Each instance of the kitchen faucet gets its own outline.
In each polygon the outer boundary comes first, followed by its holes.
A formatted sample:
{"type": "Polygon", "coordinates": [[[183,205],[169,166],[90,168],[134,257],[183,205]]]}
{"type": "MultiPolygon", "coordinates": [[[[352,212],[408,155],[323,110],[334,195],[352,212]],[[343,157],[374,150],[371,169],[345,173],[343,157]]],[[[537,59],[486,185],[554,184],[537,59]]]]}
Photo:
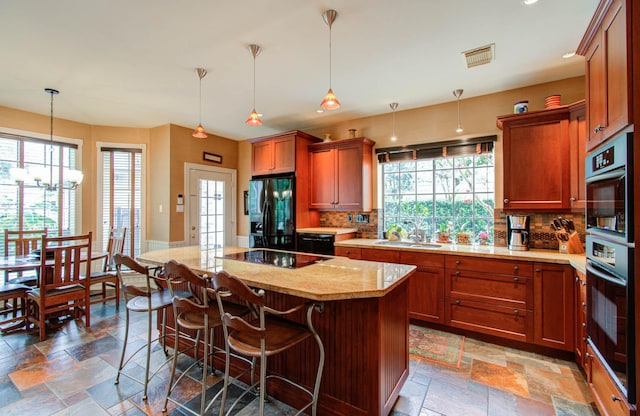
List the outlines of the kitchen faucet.
{"type": "Polygon", "coordinates": [[[424,238],[424,236],[421,236],[420,229],[419,231],[418,225],[415,221],[407,220],[406,220],[402,223],[405,225],[412,225],[413,227],[413,232],[408,237],[413,239],[415,241],[422,241],[424,238]]]}

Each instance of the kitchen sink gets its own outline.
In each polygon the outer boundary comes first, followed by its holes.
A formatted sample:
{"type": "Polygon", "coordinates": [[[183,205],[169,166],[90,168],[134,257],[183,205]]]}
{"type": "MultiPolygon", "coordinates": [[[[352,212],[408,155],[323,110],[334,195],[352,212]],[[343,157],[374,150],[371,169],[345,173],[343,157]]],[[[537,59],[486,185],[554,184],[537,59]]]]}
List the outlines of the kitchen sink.
{"type": "Polygon", "coordinates": [[[401,241],[393,241],[385,240],[374,243],[376,245],[386,246],[399,247],[422,248],[438,248],[442,246],[440,244],[423,242],[401,241]]]}

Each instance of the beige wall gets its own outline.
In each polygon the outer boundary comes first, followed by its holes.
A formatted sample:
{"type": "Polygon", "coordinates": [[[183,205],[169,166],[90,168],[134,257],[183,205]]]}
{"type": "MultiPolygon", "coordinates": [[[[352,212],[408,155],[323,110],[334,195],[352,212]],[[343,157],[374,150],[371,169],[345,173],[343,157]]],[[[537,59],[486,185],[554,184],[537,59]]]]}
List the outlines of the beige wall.
{"type": "MultiPolygon", "coordinates": [[[[96,166],[97,160],[96,141],[147,144],[147,218],[146,239],[167,242],[181,242],[184,238],[184,214],[171,209],[177,194],[186,194],[184,187],[184,163],[189,162],[238,169],[237,228],[238,235],[248,235],[248,217],[243,214],[242,191],[247,189],[250,176],[250,145],[247,141],[239,142],[212,135],[205,139],[196,139],[191,136],[192,129],[170,124],[149,129],[97,126],[56,118],[54,125],[55,136],[83,139],[82,159],[85,181],[80,190],[83,209],[81,226],[83,232],[95,229],[97,223],[96,166]],[[222,165],[202,161],[203,151],[223,155],[222,165]]],[[[333,138],[348,138],[348,129],[355,128],[358,136],[366,136],[375,141],[378,148],[497,134],[496,159],[496,201],[499,209],[502,198],[502,155],[501,132],[496,126],[496,116],[511,113],[515,102],[528,99],[530,111],[543,109],[545,96],[556,94],[562,94],[562,104],[568,104],[584,98],[584,76],[461,100],[461,119],[465,132],[460,135],[456,134],[457,109],[455,100],[443,104],[396,112],[396,132],[398,142],[390,142],[392,117],[390,110],[383,115],[358,119],[304,132],[320,137],[329,132],[333,138]]],[[[0,106],[0,126],[30,132],[49,134],[49,116],[31,113],[0,106]]],[[[377,162],[374,161],[374,208],[378,208],[377,197],[377,162]]]]}

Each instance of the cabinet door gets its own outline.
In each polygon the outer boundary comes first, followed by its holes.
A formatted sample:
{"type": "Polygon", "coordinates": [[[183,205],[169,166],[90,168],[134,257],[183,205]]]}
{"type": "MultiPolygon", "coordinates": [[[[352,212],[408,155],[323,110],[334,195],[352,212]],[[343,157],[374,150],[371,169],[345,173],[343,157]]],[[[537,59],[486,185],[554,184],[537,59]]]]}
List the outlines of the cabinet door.
{"type": "Polygon", "coordinates": [[[417,271],[410,277],[409,286],[409,317],[425,321],[444,324],[444,269],[424,266],[418,266],[417,271]]]}
{"type": "Polygon", "coordinates": [[[348,147],[336,149],[336,162],[337,170],[336,174],[337,180],[337,189],[336,208],[348,210],[360,210],[362,206],[362,189],[363,185],[362,178],[362,166],[360,162],[362,159],[362,146],[356,145],[348,147]]]}
{"type": "Polygon", "coordinates": [[[605,61],[604,48],[602,44],[601,32],[594,39],[587,50],[585,58],[586,96],[587,128],[588,132],[587,141],[587,150],[591,150],[604,140],[604,129],[606,125],[606,92],[605,61]]]}
{"type": "Polygon", "coordinates": [[[606,98],[606,127],[605,134],[607,138],[611,137],[629,124],[629,116],[627,50],[627,32],[625,0],[616,0],[604,19],[602,39],[606,49],[606,98]]]}
{"type": "Polygon", "coordinates": [[[274,167],[274,160],[273,141],[269,140],[255,143],[252,144],[252,174],[257,175],[272,174],[274,167]]]}
{"type": "Polygon", "coordinates": [[[361,249],[359,248],[336,246],[334,248],[334,255],[339,256],[347,257],[351,259],[361,259],[361,249]]]}
{"type": "Polygon", "coordinates": [[[585,159],[588,154],[586,150],[586,120],[584,103],[578,106],[570,112],[569,131],[570,144],[571,194],[570,201],[572,209],[585,209],[586,203],[585,170],[585,159]]]}
{"type": "Polygon", "coordinates": [[[534,263],[534,343],[558,349],[569,351],[574,351],[574,289],[572,267],[545,263],[534,263]]]}
{"type": "Polygon", "coordinates": [[[273,173],[286,173],[295,171],[295,158],[296,154],[295,145],[295,137],[292,136],[281,138],[273,139],[273,148],[274,168],[273,173]]]}
{"type": "Polygon", "coordinates": [[[505,125],[504,130],[504,168],[503,172],[504,194],[504,209],[565,209],[570,207],[570,199],[568,116],[567,111],[567,119],[555,121],[536,123],[533,119],[531,124],[505,125]]]}
{"type": "Polygon", "coordinates": [[[576,361],[581,368],[585,367],[586,334],[586,276],[582,273],[576,270],[574,279],[575,283],[575,316],[575,332],[574,341],[575,345],[574,349],[576,361]]]}
{"type": "Polygon", "coordinates": [[[588,373],[589,388],[599,411],[602,415],[617,416],[628,416],[634,413],[625,398],[609,375],[604,365],[598,358],[589,344],[587,344],[586,354],[588,373]]]}
{"type": "Polygon", "coordinates": [[[321,209],[328,209],[333,208],[336,199],[335,188],[335,164],[334,149],[324,149],[320,150],[315,150],[310,153],[311,184],[310,208],[321,209]]]}

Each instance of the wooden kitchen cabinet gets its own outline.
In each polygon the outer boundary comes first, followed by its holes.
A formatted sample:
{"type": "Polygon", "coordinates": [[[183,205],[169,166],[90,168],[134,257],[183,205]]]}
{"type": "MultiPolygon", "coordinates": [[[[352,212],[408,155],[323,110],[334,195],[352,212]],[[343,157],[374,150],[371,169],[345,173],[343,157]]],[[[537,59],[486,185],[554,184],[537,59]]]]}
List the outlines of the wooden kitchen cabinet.
{"type": "Polygon", "coordinates": [[[423,321],[445,324],[444,311],[444,255],[401,251],[400,254],[399,263],[416,265],[418,270],[410,277],[409,286],[409,298],[408,305],[409,317],[423,321]]]}
{"type": "Polygon", "coordinates": [[[310,158],[310,209],[327,210],[370,211],[372,195],[372,149],[374,142],[366,138],[356,138],[316,144],[309,146],[310,158]]]}
{"type": "Polygon", "coordinates": [[[587,308],[586,278],[585,274],[575,269],[574,274],[575,311],[574,344],[574,352],[576,361],[581,368],[585,368],[586,339],[587,335],[586,330],[587,308]]]}
{"type": "MultiPolygon", "coordinates": [[[[309,135],[300,131],[291,131],[283,133],[251,139],[249,141],[252,145],[252,155],[251,160],[252,176],[268,175],[275,174],[292,173],[296,171],[297,163],[301,157],[301,153],[307,153],[307,145],[321,141],[320,139],[309,135]]],[[[303,159],[308,159],[305,155],[303,159]]]]}
{"type": "Polygon", "coordinates": [[[540,345],[573,352],[574,348],[574,284],[573,269],[569,266],[546,263],[534,263],[534,343],[540,345]]]}
{"type": "Polygon", "coordinates": [[[631,0],[601,1],[576,52],[585,57],[587,140],[587,150],[591,150],[609,138],[613,136],[630,124],[631,105],[630,94],[631,84],[628,79],[629,65],[632,61],[631,35],[629,21],[630,17],[626,11],[631,10],[631,0]]]}
{"type": "Polygon", "coordinates": [[[612,416],[628,416],[636,414],[634,409],[628,403],[625,396],[618,388],[609,375],[603,363],[594,352],[591,345],[587,344],[585,357],[586,361],[587,380],[589,389],[599,411],[601,415],[612,416]]]}
{"type": "Polygon", "coordinates": [[[400,252],[395,250],[380,250],[376,249],[362,248],[361,251],[361,259],[364,260],[383,262],[394,263],[399,263],[400,256],[400,252]]]}
{"type": "Polygon", "coordinates": [[[351,259],[362,259],[362,252],[360,248],[346,247],[339,246],[335,246],[334,249],[334,255],[337,256],[347,257],[351,259]]]}
{"type": "Polygon", "coordinates": [[[570,156],[570,181],[571,185],[569,202],[571,210],[584,210],[586,206],[585,167],[585,160],[588,154],[586,147],[586,119],[585,100],[581,100],[569,106],[569,134],[570,156]]]}
{"type": "Polygon", "coordinates": [[[459,256],[446,256],[445,283],[445,324],[451,326],[524,342],[531,342],[533,333],[533,300],[532,263],[459,256]]]}
{"type": "Polygon", "coordinates": [[[544,110],[498,117],[497,124],[503,131],[503,206],[505,210],[563,210],[571,208],[570,175],[570,145],[569,126],[570,110],[568,105],[544,110]]]}

